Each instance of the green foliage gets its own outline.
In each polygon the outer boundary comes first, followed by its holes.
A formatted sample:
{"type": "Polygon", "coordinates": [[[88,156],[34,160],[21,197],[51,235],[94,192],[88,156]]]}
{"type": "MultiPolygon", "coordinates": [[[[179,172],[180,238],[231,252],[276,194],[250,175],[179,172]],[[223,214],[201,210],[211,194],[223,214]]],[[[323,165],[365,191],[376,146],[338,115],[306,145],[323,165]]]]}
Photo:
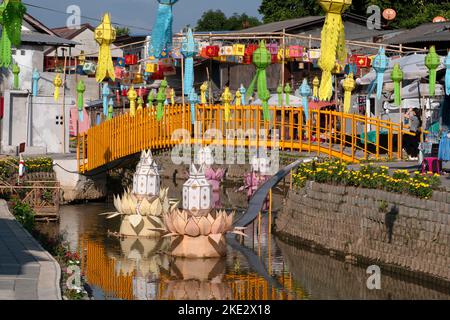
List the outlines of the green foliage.
{"type": "Polygon", "coordinates": [[[235,13],[229,18],[220,10],[210,10],[205,12],[202,16],[197,22],[196,31],[230,31],[239,30],[256,26],[262,24],[258,19],[254,17],[249,17],[246,13],[240,14],[235,13]]]}
{"type": "Polygon", "coordinates": [[[314,181],[320,183],[325,183],[371,189],[378,189],[390,192],[407,194],[424,199],[428,199],[432,196],[433,190],[440,186],[440,182],[439,175],[431,173],[423,175],[418,172],[411,175],[405,170],[395,170],[391,176],[387,167],[377,167],[370,165],[361,165],[361,170],[348,170],[344,163],[336,161],[328,161],[330,162],[304,164],[300,166],[297,173],[293,175],[293,181],[296,186],[301,187],[305,186],[306,181],[314,181]]]}
{"type": "MultiPolygon", "coordinates": [[[[397,16],[395,20],[389,23],[389,27],[400,28],[413,28],[424,23],[432,22],[433,18],[437,16],[442,16],[450,20],[450,2],[438,0],[367,0],[363,1],[353,1],[352,7],[347,11],[361,16],[369,17],[366,11],[368,6],[373,5],[377,5],[383,10],[389,8],[396,10],[397,16]]],[[[261,5],[259,11],[263,16],[263,21],[266,23],[309,16],[319,15],[323,15],[322,9],[316,0],[263,0],[261,5]]],[[[382,22],[387,24],[387,21],[382,22]]]]}
{"type": "MultiPolygon", "coordinates": [[[[40,172],[53,172],[53,161],[51,158],[41,157],[36,158],[31,158],[25,159],[25,165],[27,173],[40,172]]],[[[14,174],[18,173],[19,158],[8,158],[0,160],[0,179],[5,180],[12,177],[14,174]]]]}
{"type": "Polygon", "coordinates": [[[27,230],[31,233],[34,229],[35,223],[35,214],[32,208],[27,204],[22,203],[18,201],[17,200],[12,208],[12,212],[18,222],[27,230]]]}
{"type": "Polygon", "coordinates": [[[116,31],[116,35],[117,37],[122,36],[126,36],[130,34],[130,29],[127,27],[123,27],[115,26],[116,31]]]}

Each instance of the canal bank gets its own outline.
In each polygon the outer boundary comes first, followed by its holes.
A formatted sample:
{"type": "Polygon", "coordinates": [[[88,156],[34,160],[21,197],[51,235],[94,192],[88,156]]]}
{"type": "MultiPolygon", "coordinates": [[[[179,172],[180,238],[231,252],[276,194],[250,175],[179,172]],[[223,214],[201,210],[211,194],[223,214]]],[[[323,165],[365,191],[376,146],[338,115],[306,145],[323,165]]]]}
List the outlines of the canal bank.
{"type": "Polygon", "coordinates": [[[354,262],[377,264],[383,269],[400,273],[406,273],[415,277],[432,281],[445,286],[450,286],[450,194],[443,192],[434,192],[432,198],[427,200],[401,194],[390,193],[385,191],[307,182],[305,187],[290,191],[283,208],[275,220],[276,233],[281,237],[293,243],[306,245],[320,249],[333,255],[340,255],[354,262]]]}
{"type": "Polygon", "coordinates": [[[61,276],[60,266],[56,261],[16,220],[9,210],[6,201],[0,199],[0,300],[61,300],[60,280],[61,276]]]}

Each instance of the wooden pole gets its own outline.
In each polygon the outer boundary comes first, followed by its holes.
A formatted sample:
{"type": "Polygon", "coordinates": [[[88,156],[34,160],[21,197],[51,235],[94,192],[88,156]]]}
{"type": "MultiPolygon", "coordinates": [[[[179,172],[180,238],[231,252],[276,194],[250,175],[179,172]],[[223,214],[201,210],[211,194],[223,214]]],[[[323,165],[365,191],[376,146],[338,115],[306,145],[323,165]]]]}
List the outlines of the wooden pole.
{"type": "Polygon", "coordinates": [[[181,66],[182,84],[182,115],[183,129],[185,129],[185,95],[184,78],[184,57],[185,56],[181,55],[181,66]]]}
{"type": "Polygon", "coordinates": [[[62,49],[64,57],[63,79],[63,92],[62,113],[62,120],[63,136],[62,134],[63,139],[62,143],[63,149],[63,154],[66,154],[66,124],[68,123],[66,118],[65,109],[65,103],[66,89],[65,91],[66,85],[66,76],[67,58],[65,50],[67,49],[63,48],[62,49]]]}
{"type": "Polygon", "coordinates": [[[285,29],[283,29],[282,47],[282,58],[281,75],[281,81],[283,89],[284,89],[285,85],[285,61],[286,43],[286,38],[285,29]]]}

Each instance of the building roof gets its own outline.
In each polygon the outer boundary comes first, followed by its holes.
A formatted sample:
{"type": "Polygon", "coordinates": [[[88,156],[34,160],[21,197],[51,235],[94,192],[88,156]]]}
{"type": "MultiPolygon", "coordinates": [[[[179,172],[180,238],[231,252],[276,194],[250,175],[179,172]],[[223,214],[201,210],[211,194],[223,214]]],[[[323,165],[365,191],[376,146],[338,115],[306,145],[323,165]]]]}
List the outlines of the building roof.
{"type": "Polygon", "coordinates": [[[51,29],[47,27],[37,19],[34,17],[33,17],[27,13],[26,12],[23,19],[33,27],[37,32],[44,33],[51,35],[56,36],[56,35],[51,29]]]}
{"type": "Polygon", "coordinates": [[[90,31],[95,31],[95,28],[91,25],[87,23],[86,24],[82,24],[79,29],[70,28],[66,27],[54,28],[52,30],[55,34],[61,37],[66,39],[70,39],[70,40],[74,38],[81,33],[87,29],[92,30],[90,31]]]}
{"type": "Polygon", "coordinates": [[[257,26],[242,30],[239,32],[252,33],[258,33],[281,32],[285,29],[287,33],[292,29],[297,29],[303,26],[308,25],[312,23],[315,24],[324,21],[325,17],[323,16],[310,16],[306,17],[275,22],[274,22],[257,26]]]}
{"type": "Polygon", "coordinates": [[[385,42],[389,44],[404,44],[424,42],[431,42],[450,41],[450,21],[445,22],[429,23],[423,24],[417,27],[402,33],[401,34],[386,40],[385,42]]]}
{"type": "Polygon", "coordinates": [[[22,42],[25,43],[29,43],[46,45],[55,46],[72,46],[72,47],[78,44],[77,42],[59,37],[58,36],[41,33],[36,32],[24,31],[21,36],[22,38],[22,42]]]}

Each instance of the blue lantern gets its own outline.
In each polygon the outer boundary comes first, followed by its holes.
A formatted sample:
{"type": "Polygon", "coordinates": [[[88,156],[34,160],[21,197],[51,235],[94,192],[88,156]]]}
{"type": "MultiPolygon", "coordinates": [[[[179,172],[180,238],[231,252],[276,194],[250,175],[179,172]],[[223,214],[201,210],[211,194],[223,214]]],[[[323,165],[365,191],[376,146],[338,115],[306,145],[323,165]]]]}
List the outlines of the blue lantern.
{"type": "Polygon", "coordinates": [[[381,99],[382,92],[384,79],[384,74],[388,67],[389,61],[389,60],[385,54],[385,50],[384,47],[380,47],[379,51],[373,62],[373,68],[375,71],[377,76],[376,77],[377,95],[377,99],[381,99]]]}
{"type": "Polygon", "coordinates": [[[164,49],[170,51],[172,46],[172,42],[173,10],[173,5],[179,0],[157,0],[159,4],[158,9],[156,21],[153,27],[152,32],[151,39],[151,43],[149,47],[149,55],[159,59],[164,49]]]}
{"type": "Polygon", "coordinates": [[[193,34],[192,29],[189,28],[186,36],[182,44],[181,52],[185,58],[185,77],[184,81],[185,93],[188,97],[192,89],[193,91],[194,79],[194,58],[198,51],[198,46],[195,41],[193,34]]]}
{"type": "Polygon", "coordinates": [[[309,117],[309,111],[308,100],[312,93],[312,89],[311,88],[308,84],[306,77],[305,80],[304,78],[302,84],[300,87],[300,94],[302,97],[302,104],[304,109],[305,115],[305,120],[308,121],[309,117]]]}
{"type": "Polygon", "coordinates": [[[197,94],[194,89],[192,89],[189,94],[189,99],[191,114],[191,123],[194,124],[195,124],[196,120],[195,110],[195,106],[198,102],[199,104],[199,98],[197,94]]]}
{"type": "Polygon", "coordinates": [[[449,95],[450,95],[450,50],[445,60],[446,73],[445,78],[446,94],[449,95]]]}
{"type": "Polygon", "coordinates": [[[244,106],[246,104],[245,99],[246,93],[246,89],[242,83],[241,86],[239,90],[242,96],[241,97],[241,104],[244,106]]]}
{"type": "Polygon", "coordinates": [[[38,83],[41,77],[40,78],[40,74],[36,68],[33,70],[32,79],[32,94],[35,98],[38,94],[38,83]]]}
{"type": "Polygon", "coordinates": [[[108,84],[106,82],[103,86],[102,92],[103,104],[103,114],[106,116],[108,116],[108,99],[111,93],[111,91],[108,84]]]}

